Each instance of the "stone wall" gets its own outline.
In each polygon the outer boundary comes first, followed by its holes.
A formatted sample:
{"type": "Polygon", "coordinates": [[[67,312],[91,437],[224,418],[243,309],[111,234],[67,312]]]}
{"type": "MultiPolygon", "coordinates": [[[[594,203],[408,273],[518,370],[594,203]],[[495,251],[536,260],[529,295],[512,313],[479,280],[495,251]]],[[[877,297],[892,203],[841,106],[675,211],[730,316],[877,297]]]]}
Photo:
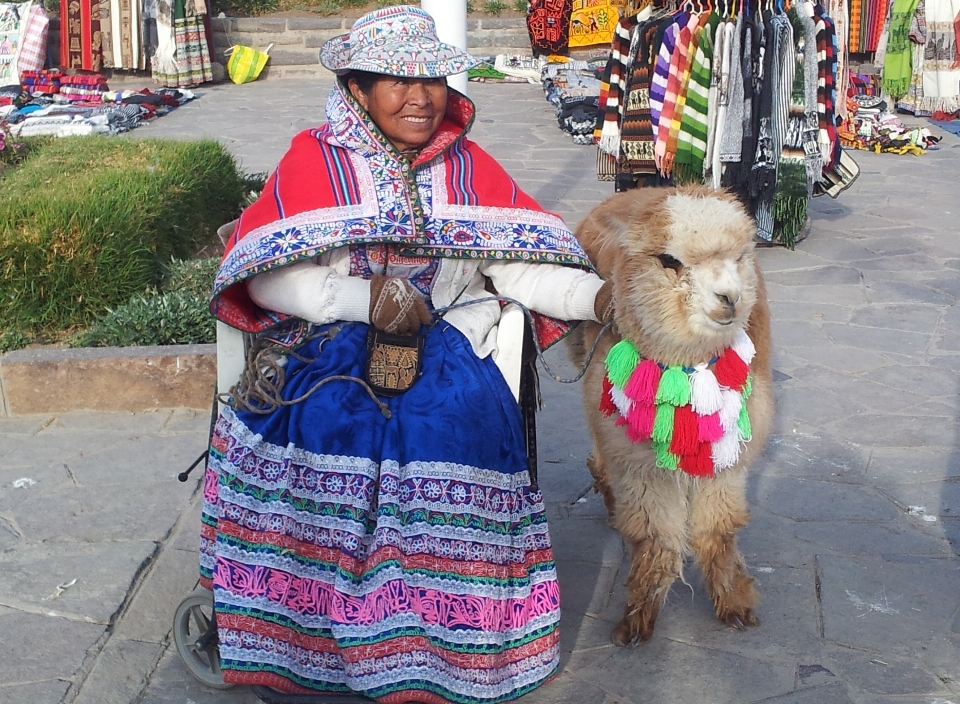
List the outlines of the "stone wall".
{"type": "MultiPolygon", "coordinates": [[[[260,49],[273,45],[270,51],[271,59],[263,73],[263,78],[306,77],[329,74],[319,63],[319,52],[324,42],[335,36],[347,33],[354,22],[353,18],[316,17],[279,18],[272,17],[254,18],[213,18],[214,59],[225,64],[226,60],[224,53],[231,45],[245,45],[260,49]]],[[[529,55],[531,51],[525,21],[519,18],[483,18],[468,20],[468,47],[475,55],[486,56],[504,53],[529,55]]],[[[59,19],[52,18],[48,40],[50,55],[56,63],[59,55],[59,19]]]]}

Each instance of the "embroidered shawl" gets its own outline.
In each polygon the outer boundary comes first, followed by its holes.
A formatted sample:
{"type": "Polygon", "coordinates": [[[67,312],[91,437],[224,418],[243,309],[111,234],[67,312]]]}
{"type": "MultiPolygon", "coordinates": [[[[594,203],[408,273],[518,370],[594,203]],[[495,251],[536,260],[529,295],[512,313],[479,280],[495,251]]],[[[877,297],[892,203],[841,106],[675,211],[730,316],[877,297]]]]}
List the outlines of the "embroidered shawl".
{"type": "MultiPolygon", "coordinates": [[[[403,255],[471,259],[518,260],[591,267],[587,256],[559,216],[544,211],[531,197],[524,193],[491,156],[465,137],[474,119],[475,108],[470,100],[450,89],[445,119],[430,142],[411,165],[395,149],[339,82],[332,90],[326,108],[327,124],[297,134],[257,201],[243,212],[235,232],[226,244],[223,260],[215,281],[211,309],[216,318],[247,332],[260,332],[289,320],[289,316],[259,308],[248,296],[244,280],[259,273],[350,245],[394,244],[403,255]]],[[[538,316],[537,333],[546,347],[564,335],[569,326],[538,316]]]]}

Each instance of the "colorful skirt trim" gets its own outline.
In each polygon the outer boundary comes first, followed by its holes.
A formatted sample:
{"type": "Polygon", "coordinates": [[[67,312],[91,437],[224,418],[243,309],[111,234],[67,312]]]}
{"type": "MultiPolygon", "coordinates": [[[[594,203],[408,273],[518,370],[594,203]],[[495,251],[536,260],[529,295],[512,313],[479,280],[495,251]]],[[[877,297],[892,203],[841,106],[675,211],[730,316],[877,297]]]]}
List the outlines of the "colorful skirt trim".
{"type": "MultiPolygon", "coordinates": [[[[404,395],[386,400],[392,414],[388,420],[360,384],[346,380],[327,383],[302,402],[262,416],[225,409],[216,425],[205,483],[200,569],[202,582],[214,589],[224,678],[228,682],[265,685],[291,693],[359,692],[384,703],[421,702],[494,703],[519,698],[554,675],[559,663],[559,592],[542,496],[530,490],[519,409],[493,360],[477,358],[463,335],[445,323],[429,332],[423,351],[423,377],[404,395]]],[[[288,358],[284,398],[296,398],[329,375],[361,377],[367,326],[351,323],[328,341],[315,340],[297,353],[306,361],[288,358]]]]}

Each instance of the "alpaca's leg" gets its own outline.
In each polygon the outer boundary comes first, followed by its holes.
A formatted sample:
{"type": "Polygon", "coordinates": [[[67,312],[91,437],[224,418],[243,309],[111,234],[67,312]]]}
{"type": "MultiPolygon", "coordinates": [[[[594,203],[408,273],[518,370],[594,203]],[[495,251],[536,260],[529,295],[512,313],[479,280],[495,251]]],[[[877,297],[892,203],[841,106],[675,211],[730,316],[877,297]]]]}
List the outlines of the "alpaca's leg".
{"type": "Polygon", "coordinates": [[[685,531],[687,504],[685,494],[673,477],[664,470],[657,469],[652,475],[633,485],[619,484],[617,496],[616,526],[630,546],[632,554],[631,566],[626,583],[628,593],[624,616],[613,632],[612,639],[616,645],[627,645],[649,640],[652,636],[658,614],[674,581],[681,573],[686,540],[685,531]]]}
{"type": "Polygon", "coordinates": [[[746,525],[749,519],[745,496],[745,471],[720,473],[715,479],[703,481],[692,491],[690,511],[690,544],[715,607],[717,617],[723,622],[740,629],[759,625],[759,620],[753,612],[759,601],[754,585],[754,579],[747,573],[742,556],[736,545],[736,531],[746,525]]]}
{"type": "Polygon", "coordinates": [[[608,474],[606,462],[596,445],[587,458],[586,464],[594,480],[593,487],[595,493],[600,493],[602,497],[608,516],[608,523],[614,526],[614,517],[615,501],[613,491],[610,485],[610,479],[608,474]]]}

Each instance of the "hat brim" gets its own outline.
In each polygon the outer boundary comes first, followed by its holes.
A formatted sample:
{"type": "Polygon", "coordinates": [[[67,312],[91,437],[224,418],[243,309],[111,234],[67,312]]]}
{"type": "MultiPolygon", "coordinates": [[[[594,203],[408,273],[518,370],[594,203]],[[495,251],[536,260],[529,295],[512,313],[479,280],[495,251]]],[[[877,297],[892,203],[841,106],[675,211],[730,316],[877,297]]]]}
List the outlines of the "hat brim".
{"type": "Polygon", "coordinates": [[[320,51],[320,61],[323,66],[341,76],[351,71],[362,71],[385,75],[413,78],[437,78],[463,73],[481,62],[465,51],[447,43],[421,40],[380,43],[351,54],[348,47],[349,33],[329,40],[320,51]]]}

